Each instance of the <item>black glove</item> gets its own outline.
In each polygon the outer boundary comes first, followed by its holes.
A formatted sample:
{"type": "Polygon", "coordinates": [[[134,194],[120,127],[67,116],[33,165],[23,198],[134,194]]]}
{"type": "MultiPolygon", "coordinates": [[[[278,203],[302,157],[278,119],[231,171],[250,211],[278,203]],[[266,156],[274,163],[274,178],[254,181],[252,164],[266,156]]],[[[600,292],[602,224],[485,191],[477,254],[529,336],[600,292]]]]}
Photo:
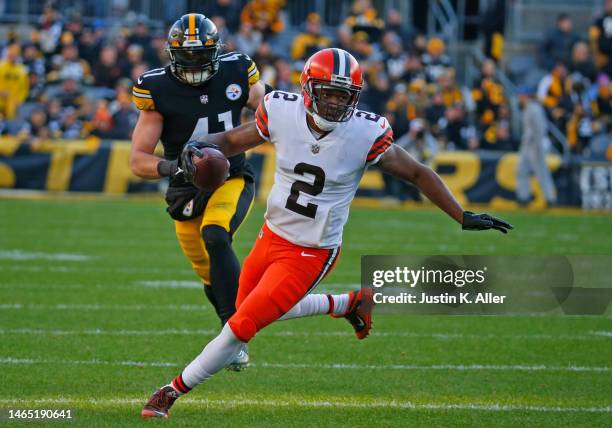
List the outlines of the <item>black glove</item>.
{"type": "Polygon", "coordinates": [[[160,160],[157,165],[157,171],[160,177],[165,177],[174,176],[180,173],[178,164],[178,160],[160,160]]]}
{"type": "Polygon", "coordinates": [[[200,149],[210,147],[219,150],[218,146],[210,143],[194,141],[190,141],[184,146],[182,151],[180,155],[179,165],[184,174],[185,179],[190,182],[193,182],[195,171],[195,166],[192,159],[194,155],[200,158],[204,156],[200,149]]]}
{"type": "Polygon", "coordinates": [[[507,231],[513,229],[513,226],[498,218],[491,216],[488,214],[478,214],[468,211],[464,211],[463,215],[462,230],[483,230],[494,229],[506,234],[507,231]]]}

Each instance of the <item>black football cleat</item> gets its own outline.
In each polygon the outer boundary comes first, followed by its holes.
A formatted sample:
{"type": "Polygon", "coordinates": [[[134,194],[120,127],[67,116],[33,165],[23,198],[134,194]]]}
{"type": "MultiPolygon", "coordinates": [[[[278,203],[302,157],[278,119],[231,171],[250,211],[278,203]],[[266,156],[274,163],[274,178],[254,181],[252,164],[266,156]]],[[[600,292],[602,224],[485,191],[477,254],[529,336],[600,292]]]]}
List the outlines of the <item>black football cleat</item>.
{"type": "Polygon", "coordinates": [[[169,418],[169,410],[175,401],[179,396],[177,392],[170,385],[166,385],[155,392],[141,411],[141,416],[144,418],[169,418]]]}

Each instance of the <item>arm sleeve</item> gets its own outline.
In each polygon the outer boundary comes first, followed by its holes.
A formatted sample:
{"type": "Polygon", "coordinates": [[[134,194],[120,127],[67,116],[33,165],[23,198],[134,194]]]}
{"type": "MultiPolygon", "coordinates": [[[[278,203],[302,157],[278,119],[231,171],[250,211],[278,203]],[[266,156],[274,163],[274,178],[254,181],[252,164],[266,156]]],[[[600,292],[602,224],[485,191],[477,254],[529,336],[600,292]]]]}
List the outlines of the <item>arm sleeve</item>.
{"type": "Polygon", "coordinates": [[[260,80],[260,74],[258,69],[255,63],[251,58],[247,56],[247,57],[249,64],[247,68],[247,72],[248,86],[250,87],[254,84],[260,80]]]}
{"type": "Polygon", "coordinates": [[[148,110],[155,111],[156,109],[154,101],[150,89],[146,88],[145,80],[141,75],[133,86],[132,91],[132,100],[136,107],[140,110],[148,110]]]}
{"type": "Polygon", "coordinates": [[[268,114],[267,109],[265,105],[266,97],[264,98],[255,112],[256,126],[259,133],[262,138],[269,141],[270,139],[270,135],[268,125],[268,114]]]}
{"type": "Polygon", "coordinates": [[[375,140],[370,149],[367,155],[366,162],[369,166],[377,163],[386,151],[390,147],[394,140],[392,128],[388,126],[375,140]]]}

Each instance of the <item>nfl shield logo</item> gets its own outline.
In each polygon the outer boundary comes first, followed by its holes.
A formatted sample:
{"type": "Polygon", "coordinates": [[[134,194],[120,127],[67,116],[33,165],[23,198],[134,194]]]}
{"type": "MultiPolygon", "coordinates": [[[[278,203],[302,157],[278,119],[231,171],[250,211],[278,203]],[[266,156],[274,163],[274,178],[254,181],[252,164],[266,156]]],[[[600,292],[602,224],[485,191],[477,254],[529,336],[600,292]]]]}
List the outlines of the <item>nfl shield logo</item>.
{"type": "Polygon", "coordinates": [[[201,95],[200,98],[200,102],[203,104],[207,104],[208,102],[208,95],[201,95]]]}
{"type": "Polygon", "coordinates": [[[317,144],[312,144],[311,146],[311,150],[313,154],[318,154],[320,150],[320,146],[317,144]]]}

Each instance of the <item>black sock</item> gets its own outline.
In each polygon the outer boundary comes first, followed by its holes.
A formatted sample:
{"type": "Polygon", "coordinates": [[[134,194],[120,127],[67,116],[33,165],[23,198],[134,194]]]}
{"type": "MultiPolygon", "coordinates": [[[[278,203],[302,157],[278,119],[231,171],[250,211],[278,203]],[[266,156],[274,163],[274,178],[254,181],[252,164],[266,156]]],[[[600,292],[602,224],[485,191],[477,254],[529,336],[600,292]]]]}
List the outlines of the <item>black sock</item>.
{"type": "Polygon", "coordinates": [[[220,318],[218,305],[215,298],[214,294],[212,290],[212,286],[208,285],[204,285],[204,290],[205,294],[209,301],[212,305],[214,307],[215,311],[220,318]]]}
{"type": "Polygon", "coordinates": [[[231,239],[229,234],[224,228],[215,225],[205,226],[201,233],[209,256],[210,264],[210,269],[211,291],[216,303],[215,308],[223,326],[227,321],[236,311],[235,306],[240,270],[240,264],[231,246],[231,239]]]}

